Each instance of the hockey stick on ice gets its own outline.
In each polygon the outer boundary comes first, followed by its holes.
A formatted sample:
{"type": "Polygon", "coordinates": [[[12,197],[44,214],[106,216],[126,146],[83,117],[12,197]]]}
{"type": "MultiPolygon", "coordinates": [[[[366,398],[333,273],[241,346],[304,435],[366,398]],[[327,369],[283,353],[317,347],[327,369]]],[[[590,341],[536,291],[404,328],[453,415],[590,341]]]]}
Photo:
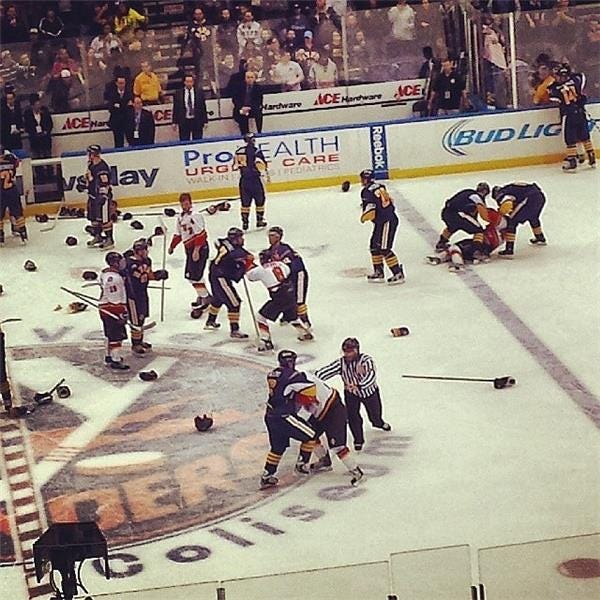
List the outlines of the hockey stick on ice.
{"type": "MultiPolygon", "coordinates": [[[[99,310],[99,312],[118,321],[123,321],[118,316],[103,309],[96,302],[92,301],[91,296],[89,296],[61,286],[60,289],[65,292],[70,294],[82,302],[91,306],[99,310]]],[[[142,326],[134,325],[131,321],[127,320],[126,323],[131,329],[138,331],[145,331],[153,328],[156,326],[156,322],[152,321],[142,326]]]]}
{"type": "Polygon", "coordinates": [[[245,277],[242,278],[243,282],[244,288],[248,303],[256,334],[257,344],[260,345],[261,339],[256,317],[248,287],[247,282],[245,277]]]}
{"type": "Polygon", "coordinates": [[[516,384],[516,379],[510,376],[494,378],[474,378],[462,377],[440,376],[409,375],[402,375],[403,378],[422,379],[445,381],[456,381],[479,382],[489,382],[493,383],[495,389],[502,389],[507,387],[511,387],[516,384]]]}
{"type": "MultiPolygon", "coordinates": [[[[167,244],[167,233],[168,229],[161,216],[159,218],[160,225],[162,229],[163,244],[162,251],[162,270],[164,271],[166,268],[167,244]]],[[[165,281],[163,278],[160,285],[161,291],[160,316],[160,321],[164,323],[165,296],[165,281]]]]}
{"type": "Polygon", "coordinates": [[[64,196],[63,196],[55,213],[52,217],[52,223],[47,227],[39,229],[42,232],[48,232],[53,230],[56,226],[61,212],[63,208],[66,204],[66,200],[64,196]]]}

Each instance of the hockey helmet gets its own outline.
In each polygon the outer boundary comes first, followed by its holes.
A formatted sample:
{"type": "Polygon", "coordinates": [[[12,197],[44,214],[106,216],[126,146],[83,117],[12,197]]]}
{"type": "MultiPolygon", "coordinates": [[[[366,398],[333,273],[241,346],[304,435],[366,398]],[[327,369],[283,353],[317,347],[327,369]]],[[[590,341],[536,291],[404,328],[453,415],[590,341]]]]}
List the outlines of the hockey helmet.
{"type": "Polygon", "coordinates": [[[297,358],[297,354],[292,350],[282,350],[277,354],[277,359],[280,367],[286,367],[294,370],[297,358]]]}
{"type": "Polygon", "coordinates": [[[194,419],[194,424],[197,430],[201,432],[205,432],[212,427],[214,421],[213,418],[205,414],[202,417],[198,415],[194,419]]]}
{"type": "Polygon", "coordinates": [[[9,161],[14,162],[18,161],[17,157],[12,151],[8,149],[4,149],[2,152],[2,157],[5,161],[9,161]]]}
{"type": "Polygon", "coordinates": [[[346,180],[342,182],[341,189],[342,192],[347,192],[349,191],[351,186],[350,181],[346,180]]]}
{"type": "Polygon", "coordinates": [[[490,192],[490,188],[488,183],[486,182],[479,182],[476,187],[476,191],[477,193],[485,198],[490,192]]]}
{"type": "Polygon", "coordinates": [[[365,169],[360,172],[359,176],[361,180],[362,183],[365,184],[370,183],[374,178],[374,174],[372,170],[370,169],[365,169]]]}
{"type": "Polygon", "coordinates": [[[96,156],[100,155],[101,151],[101,146],[96,144],[92,144],[87,147],[86,151],[87,151],[88,155],[96,155],[96,156]]]}
{"type": "Polygon", "coordinates": [[[24,268],[26,271],[33,272],[37,271],[37,267],[35,263],[32,260],[28,259],[24,264],[24,268]]]}
{"type": "Polygon", "coordinates": [[[76,246],[78,242],[77,238],[73,236],[68,236],[65,240],[65,244],[69,246],[76,246]]]}
{"type": "Polygon", "coordinates": [[[273,226],[268,230],[268,234],[275,234],[280,237],[278,239],[282,239],[284,234],[284,230],[281,227],[277,226],[273,226]]]}
{"type": "Polygon", "coordinates": [[[252,133],[246,133],[243,137],[244,142],[249,143],[254,143],[255,139],[256,139],[254,134],[252,133]]]}
{"type": "Polygon", "coordinates": [[[123,255],[117,252],[111,251],[106,254],[105,259],[106,264],[111,267],[115,267],[121,269],[122,267],[122,263],[124,259],[123,255]]]}
{"type": "Polygon", "coordinates": [[[134,252],[145,251],[143,250],[148,250],[148,240],[145,238],[140,238],[133,242],[132,248],[134,252]]]}
{"type": "Polygon", "coordinates": [[[557,67],[556,72],[556,74],[561,77],[568,78],[571,74],[571,68],[569,64],[567,63],[562,63],[557,67]]]}
{"type": "Polygon", "coordinates": [[[357,338],[351,337],[347,337],[342,343],[342,351],[344,352],[354,350],[360,353],[360,344],[357,338]]]}
{"type": "Polygon", "coordinates": [[[227,238],[229,242],[234,243],[238,243],[240,246],[243,242],[244,232],[240,228],[236,227],[230,227],[227,233],[227,238]]]}

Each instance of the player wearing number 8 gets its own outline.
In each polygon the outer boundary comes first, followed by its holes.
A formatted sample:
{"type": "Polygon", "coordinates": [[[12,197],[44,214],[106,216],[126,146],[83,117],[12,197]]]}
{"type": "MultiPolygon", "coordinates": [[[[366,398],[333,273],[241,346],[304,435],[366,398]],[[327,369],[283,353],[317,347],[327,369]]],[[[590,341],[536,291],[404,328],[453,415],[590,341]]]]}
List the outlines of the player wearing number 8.
{"type": "Polygon", "coordinates": [[[306,325],[298,319],[293,287],[290,277],[291,271],[288,265],[280,261],[270,261],[268,250],[262,250],[259,255],[260,266],[254,265],[247,271],[247,276],[250,281],[261,281],[268,290],[270,298],[258,311],[257,322],[261,340],[259,351],[273,350],[273,346],[268,321],[274,322],[281,314],[286,322],[290,322],[298,332],[298,340],[303,341],[314,339],[306,325]]]}
{"type": "Polygon", "coordinates": [[[361,223],[372,221],[374,225],[373,232],[370,239],[370,249],[373,273],[367,276],[367,280],[371,282],[384,282],[384,260],[393,275],[386,281],[390,284],[404,283],[405,279],[403,269],[392,249],[395,235],[399,222],[392,199],[383,184],[375,182],[373,172],[369,170],[363,170],[360,174],[361,183],[363,187],[361,192],[362,206],[361,223]]]}

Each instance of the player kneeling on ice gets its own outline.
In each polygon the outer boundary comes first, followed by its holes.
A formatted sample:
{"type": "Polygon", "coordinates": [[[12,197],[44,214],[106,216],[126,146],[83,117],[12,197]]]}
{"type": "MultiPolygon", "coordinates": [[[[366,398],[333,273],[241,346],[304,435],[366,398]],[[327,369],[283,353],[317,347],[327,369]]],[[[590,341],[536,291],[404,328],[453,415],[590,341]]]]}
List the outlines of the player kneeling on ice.
{"type": "Polygon", "coordinates": [[[275,322],[281,314],[283,320],[290,323],[299,333],[298,340],[303,341],[314,339],[307,325],[298,319],[293,286],[290,278],[291,270],[289,266],[281,261],[271,260],[268,250],[264,250],[259,253],[260,266],[255,265],[251,266],[247,273],[247,278],[251,281],[261,281],[268,290],[270,298],[258,311],[257,320],[261,344],[257,350],[262,351],[272,350],[273,346],[268,321],[275,322]]]}
{"type": "Polygon", "coordinates": [[[150,280],[168,280],[168,272],[164,270],[152,271],[152,262],[148,254],[148,242],[144,237],[135,241],[132,247],[133,251],[126,259],[125,277],[126,285],[128,310],[131,322],[136,327],[131,329],[132,350],[135,354],[142,355],[152,348],[151,344],[143,340],[143,327],[145,319],[149,316],[148,284],[150,280]]]}
{"type": "Polygon", "coordinates": [[[221,325],[215,320],[223,303],[227,307],[230,326],[230,337],[236,339],[248,339],[248,334],[241,332],[239,326],[241,300],[234,286],[234,282],[239,282],[243,277],[246,271],[253,263],[254,256],[244,248],[244,235],[242,230],[236,227],[232,227],[228,230],[226,238],[218,238],[216,243],[217,253],[216,257],[211,260],[209,268],[209,277],[212,293],[212,297],[208,312],[208,317],[204,328],[208,330],[217,330],[221,325]]]}
{"type": "Polygon", "coordinates": [[[505,236],[506,243],[504,249],[498,253],[500,257],[511,259],[514,255],[514,246],[516,238],[516,230],[518,225],[528,222],[534,235],[529,241],[533,246],[545,246],[547,242],[542,229],[540,216],[546,202],[545,195],[539,186],[534,183],[515,182],[500,187],[495,185],[492,192],[492,197],[497,201],[499,213],[507,219],[507,226],[505,236]]]}
{"type": "Polygon", "coordinates": [[[126,326],[128,316],[127,311],[127,299],[124,276],[126,265],[126,259],[118,252],[108,252],[105,258],[108,267],[101,272],[99,280],[101,288],[101,296],[99,302],[99,310],[107,343],[107,351],[105,357],[105,364],[114,370],[128,370],[129,366],[124,363],[120,353],[123,340],[127,339],[126,326]]]}
{"type": "Polygon", "coordinates": [[[384,261],[392,273],[391,277],[386,280],[390,284],[404,283],[405,277],[402,264],[400,264],[393,250],[394,238],[399,222],[393,201],[384,185],[374,181],[373,170],[363,170],[360,174],[361,183],[363,187],[361,192],[362,206],[361,223],[372,221],[374,226],[370,241],[370,249],[373,273],[367,276],[368,282],[384,282],[384,261]]]}
{"type": "Polygon", "coordinates": [[[192,303],[192,318],[200,318],[205,309],[209,306],[211,299],[204,280],[204,273],[209,254],[209,250],[204,218],[201,214],[193,210],[191,195],[187,193],[181,193],[179,197],[181,212],[177,217],[176,231],[167,250],[170,256],[179,243],[183,242],[186,256],[185,271],[185,278],[190,282],[196,293],[197,297],[192,303]]]}
{"type": "Polygon", "coordinates": [[[488,218],[490,222],[483,231],[483,241],[479,242],[472,238],[463,239],[456,243],[447,246],[431,256],[427,256],[427,260],[429,264],[436,265],[443,263],[448,263],[448,269],[455,272],[463,270],[465,263],[470,263],[477,264],[481,262],[488,262],[493,251],[497,249],[507,229],[507,219],[493,209],[488,208],[488,218]]]}

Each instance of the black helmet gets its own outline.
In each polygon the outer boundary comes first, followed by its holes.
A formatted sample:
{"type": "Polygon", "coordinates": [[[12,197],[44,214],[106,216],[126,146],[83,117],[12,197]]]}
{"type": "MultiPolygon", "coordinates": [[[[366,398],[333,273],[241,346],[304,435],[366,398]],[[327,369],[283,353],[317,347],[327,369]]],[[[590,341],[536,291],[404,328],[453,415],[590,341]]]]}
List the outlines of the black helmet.
{"type": "Polygon", "coordinates": [[[138,240],[134,241],[132,248],[133,248],[134,252],[136,252],[142,250],[147,250],[148,248],[148,240],[145,238],[139,238],[138,240]]]}
{"type": "Polygon", "coordinates": [[[342,351],[357,350],[357,352],[360,352],[360,345],[358,339],[353,337],[347,337],[342,343],[342,351]]]}
{"type": "Polygon", "coordinates": [[[101,146],[96,144],[93,144],[88,146],[86,150],[88,154],[100,155],[101,151],[101,146]]]}
{"type": "Polygon", "coordinates": [[[284,232],[282,228],[278,226],[272,226],[268,231],[269,234],[273,233],[278,235],[281,238],[279,239],[283,238],[284,232]]]}
{"type": "Polygon", "coordinates": [[[374,172],[370,169],[365,169],[360,172],[359,176],[361,180],[361,182],[368,182],[366,183],[373,181],[374,177],[374,172]]]}
{"type": "Polygon", "coordinates": [[[476,192],[484,197],[488,195],[490,192],[490,188],[488,183],[486,182],[479,182],[476,187],[476,192]]]}
{"type": "Polygon", "coordinates": [[[106,264],[113,267],[119,267],[122,260],[123,260],[123,256],[117,252],[111,251],[106,254],[105,259],[106,264]]]}
{"type": "Polygon", "coordinates": [[[560,76],[565,77],[569,77],[571,74],[571,68],[569,64],[567,63],[561,63],[556,70],[556,73],[560,76]]]}
{"type": "Polygon", "coordinates": [[[499,199],[502,187],[497,185],[492,187],[491,194],[492,198],[497,201],[499,199]]]}
{"type": "Polygon", "coordinates": [[[281,350],[278,354],[277,358],[279,366],[294,369],[297,358],[297,354],[291,350],[281,350]]]}
{"type": "Polygon", "coordinates": [[[230,227],[227,233],[227,238],[229,242],[233,243],[234,241],[238,241],[242,238],[243,238],[244,233],[240,228],[236,227],[230,227]]]}
{"type": "Polygon", "coordinates": [[[247,143],[254,143],[255,139],[255,135],[252,133],[247,133],[243,136],[243,140],[247,143]]]}

